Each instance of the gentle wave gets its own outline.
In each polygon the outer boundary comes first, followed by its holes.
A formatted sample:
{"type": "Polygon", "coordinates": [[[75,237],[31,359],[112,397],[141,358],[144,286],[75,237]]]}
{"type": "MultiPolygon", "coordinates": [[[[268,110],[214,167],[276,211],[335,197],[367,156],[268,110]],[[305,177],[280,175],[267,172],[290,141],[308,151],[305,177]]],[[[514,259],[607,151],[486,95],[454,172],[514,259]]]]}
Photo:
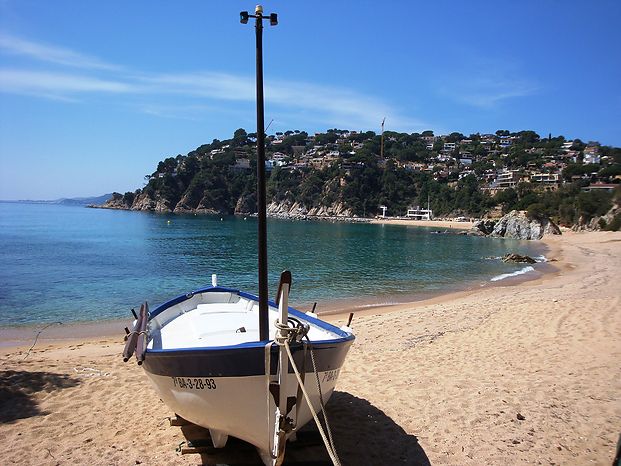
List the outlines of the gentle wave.
{"type": "MultiPolygon", "coordinates": [[[[544,255],[536,255],[538,256],[533,256],[533,259],[538,263],[544,263],[549,262],[548,258],[544,255]]],[[[489,256],[482,258],[485,260],[503,260],[504,256],[489,256]]]]}
{"type": "Polygon", "coordinates": [[[520,270],[511,273],[507,273],[495,276],[489,281],[499,281],[508,278],[518,276],[535,270],[532,266],[527,266],[520,270]]]}

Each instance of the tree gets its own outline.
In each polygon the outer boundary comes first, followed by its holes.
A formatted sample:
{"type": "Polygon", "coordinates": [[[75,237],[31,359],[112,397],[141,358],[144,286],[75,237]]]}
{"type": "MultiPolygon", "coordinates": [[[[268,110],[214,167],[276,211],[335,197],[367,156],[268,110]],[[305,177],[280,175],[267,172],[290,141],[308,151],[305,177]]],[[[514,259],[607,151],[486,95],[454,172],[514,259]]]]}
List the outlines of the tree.
{"type": "Polygon", "coordinates": [[[518,200],[518,194],[513,188],[509,188],[504,190],[497,192],[493,199],[496,204],[502,205],[502,209],[504,213],[508,212],[513,209],[516,204],[518,200]]]}
{"type": "Polygon", "coordinates": [[[464,135],[458,132],[454,132],[452,133],[446,137],[446,142],[455,142],[455,143],[459,142],[463,139],[465,138],[464,135]]]}
{"type": "Polygon", "coordinates": [[[173,157],[170,157],[165,159],[165,160],[158,163],[157,170],[158,173],[171,173],[176,169],[178,161],[173,157]]]}
{"type": "Polygon", "coordinates": [[[588,220],[596,216],[601,216],[608,212],[611,206],[612,194],[607,192],[597,191],[590,191],[588,192],[582,192],[577,196],[576,205],[579,215],[588,220]]]}
{"type": "Polygon", "coordinates": [[[240,129],[235,130],[233,137],[233,141],[232,141],[234,146],[238,146],[245,145],[247,142],[248,135],[244,129],[242,128],[238,128],[240,129]]]}
{"type": "Polygon", "coordinates": [[[583,151],[586,146],[585,142],[584,144],[580,139],[575,139],[572,144],[570,148],[570,150],[575,151],[583,151]]]}
{"type": "Polygon", "coordinates": [[[525,130],[527,131],[519,131],[517,134],[519,143],[530,145],[534,144],[539,141],[540,137],[536,132],[529,130],[525,130]]]}

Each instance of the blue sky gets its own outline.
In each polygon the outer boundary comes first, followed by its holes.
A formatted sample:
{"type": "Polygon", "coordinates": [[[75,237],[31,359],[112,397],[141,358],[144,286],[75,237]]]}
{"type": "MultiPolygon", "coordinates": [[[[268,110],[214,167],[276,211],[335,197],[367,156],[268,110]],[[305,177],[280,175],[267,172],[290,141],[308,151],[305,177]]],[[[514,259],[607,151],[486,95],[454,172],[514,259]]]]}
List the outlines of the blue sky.
{"type": "MultiPolygon", "coordinates": [[[[556,0],[388,2],[354,1],[264,2],[265,12],[278,12],[280,25],[265,30],[266,123],[274,119],[269,132],[292,129],[314,132],[333,128],[379,131],[381,119],[386,116],[386,129],[411,132],[432,129],[437,133],[532,129],[543,135],[551,134],[621,146],[621,62],[620,42],[621,2],[556,0]]],[[[238,11],[254,9],[254,3],[202,1],[171,2],[148,0],[92,2],[84,1],[0,0],[0,199],[49,199],[137,189],[162,158],[186,153],[204,143],[230,137],[237,127],[255,131],[254,94],[254,28],[238,22],[238,11]]]]}

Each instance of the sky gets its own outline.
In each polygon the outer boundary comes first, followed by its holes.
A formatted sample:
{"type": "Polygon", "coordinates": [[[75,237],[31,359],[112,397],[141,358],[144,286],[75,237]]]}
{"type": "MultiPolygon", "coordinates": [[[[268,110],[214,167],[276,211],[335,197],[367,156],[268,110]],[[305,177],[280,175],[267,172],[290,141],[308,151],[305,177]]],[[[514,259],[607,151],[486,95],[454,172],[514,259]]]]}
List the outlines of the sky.
{"type": "MultiPolygon", "coordinates": [[[[530,130],[621,147],[621,38],[617,29],[621,21],[621,1],[530,0],[516,1],[330,1],[286,1],[264,2],[264,12],[279,14],[279,25],[264,28],[265,118],[271,132],[299,129],[312,133],[333,128],[379,132],[382,119],[386,117],[386,130],[416,132],[430,129],[440,134],[456,131],[463,133],[530,130]]],[[[239,23],[239,11],[254,9],[254,3],[239,1],[108,0],[104,2],[56,0],[0,0],[0,199],[52,199],[131,191],[144,185],[144,175],[152,173],[160,160],[190,151],[215,139],[229,139],[237,127],[256,132],[254,26],[239,23]]]]}

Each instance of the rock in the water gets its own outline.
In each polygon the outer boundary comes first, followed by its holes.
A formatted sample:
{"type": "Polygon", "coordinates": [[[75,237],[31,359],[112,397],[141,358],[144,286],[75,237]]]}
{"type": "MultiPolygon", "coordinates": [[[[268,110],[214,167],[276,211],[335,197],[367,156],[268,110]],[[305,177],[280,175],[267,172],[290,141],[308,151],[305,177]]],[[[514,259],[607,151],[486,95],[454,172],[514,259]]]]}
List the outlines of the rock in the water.
{"type": "Polygon", "coordinates": [[[536,263],[536,260],[529,256],[517,254],[515,253],[508,253],[502,258],[503,262],[529,263],[530,264],[536,263]]]}
{"type": "Polygon", "coordinates": [[[475,222],[471,228],[471,232],[476,235],[480,234],[487,235],[491,234],[496,224],[496,221],[488,219],[483,219],[475,222]]]}
{"type": "Polygon", "coordinates": [[[490,236],[510,238],[526,240],[537,240],[542,238],[544,234],[551,235],[561,235],[560,229],[548,218],[540,219],[529,219],[523,211],[516,211],[514,210],[501,218],[495,226],[490,236]]]}
{"type": "Polygon", "coordinates": [[[241,214],[245,215],[252,214],[256,212],[256,197],[253,193],[249,195],[241,195],[237,202],[234,213],[237,214],[241,214]]]}

